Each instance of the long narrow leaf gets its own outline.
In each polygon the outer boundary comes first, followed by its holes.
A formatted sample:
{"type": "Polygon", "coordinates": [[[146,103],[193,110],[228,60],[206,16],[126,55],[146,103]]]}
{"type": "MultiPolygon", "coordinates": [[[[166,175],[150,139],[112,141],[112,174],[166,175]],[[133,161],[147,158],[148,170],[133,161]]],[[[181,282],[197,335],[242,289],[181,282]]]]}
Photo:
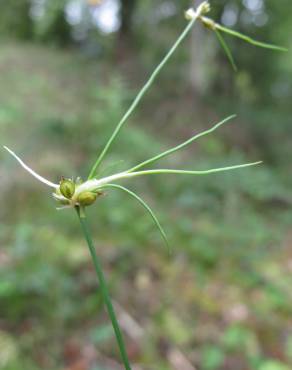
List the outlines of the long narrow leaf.
{"type": "Polygon", "coordinates": [[[273,50],[278,51],[288,51],[288,49],[286,48],[271,44],[262,42],[255,40],[248,36],[241,33],[228,28],[224,27],[221,25],[216,23],[216,29],[220,31],[224,32],[230,35],[241,39],[251,44],[256,46],[273,50]]]}
{"type": "Polygon", "coordinates": [[[115,139],[119,133],[123,126],[134,111],[137,106],[160,72],[181,43],[186,37],[192,28],[194,24],[198,17],[196,17],[191,21],[190,21],[184,30],[178,38],[172,47],[166,55],[161,62],[156,68],[146,83],[142,88],[136,97],[128,110],[122,118],[116,127],[113,133],[109,139],[101,153],[97,159],[90,172],[88,179],[91,179],[95,177],[96,172],[104,157],[107,153],[112,143],[115,139]]]}
{"type": "Polygon", "coordinates": [[[152,218],[158,229],[160,233],[168,248],[169,248],[169,243],[166,234],[163,229],[159,221],[152,210],[149,205],[135,193],[127,188],[120,185],[112,184],[107,184],[101,187],[104,188],[114,188],[119,189],[125,192],[134,198],[145,208],[152,218]]]}
{"type": "Polygon", "coordinates": [[[224,39],[220,33],[220,32],[215,29],[215,32],[221,46],[225,52],[227,57],[230,62],[231,65],[235,72],[237,71],[237,67],[236,65],[233,57],[231,51],[228,46],[224,39]]]}
{"type": "Polygon", "coordinates": [[[253,166],[258,165],[262,163],[262,160],[257,162],[244,164],[225,167],[206,170],[198,171],[187,170],[165,169],[159,169],[147,170],[129,173],[122,177],[127,178],[139,176],[155,174],[174,174],[195,175],[206,175],[220,172],[224,172],[232,170],[244,168],[253,166]]]}
{"type": "Polygon", "coordinates": [[[253,166],[261,164],[263,162],[259,161],[257,162],[244,164],[225,167],[206,170],[199,170],[195,171],[191,170],[162,169],[156,169],[148,170],[133,172],[122,172],[105,178],[89,180],[78,187],[75,195],[79,194],[86,191],[96,191],[100,189],[108,184],[110,184],[114,181],[126,180],[131,178],[145,175],[160,174],[174,174],[197,175],[205,175],[239,169],[253,166]]]}
{"type": "Polygon", "coordinates": [[[190,144],[196,140],[213,132],[221,126],[232,119],[236,117],[236,115],[231,115],[218,123],[211,128],[200,133],[195,135],[189,139],[182,143],[172,148],[141,163],[135,166],[126,172],[133,172],[139,169],[157,161],[162,158],[175,152],[185,147],[190,144]]]}

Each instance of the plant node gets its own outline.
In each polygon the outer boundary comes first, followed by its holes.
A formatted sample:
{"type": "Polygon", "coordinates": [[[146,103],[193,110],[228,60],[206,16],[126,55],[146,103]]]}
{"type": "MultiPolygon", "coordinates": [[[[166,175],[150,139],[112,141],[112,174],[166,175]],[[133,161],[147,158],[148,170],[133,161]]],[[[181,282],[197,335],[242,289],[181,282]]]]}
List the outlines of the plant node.
{"type": "Polygon", "coordinates": [[[216,22],[215,22],[211,19],[207,17],[201,17],[200,19],[205,27],[213,31],[216,31],[217,27],[216,22]]]}

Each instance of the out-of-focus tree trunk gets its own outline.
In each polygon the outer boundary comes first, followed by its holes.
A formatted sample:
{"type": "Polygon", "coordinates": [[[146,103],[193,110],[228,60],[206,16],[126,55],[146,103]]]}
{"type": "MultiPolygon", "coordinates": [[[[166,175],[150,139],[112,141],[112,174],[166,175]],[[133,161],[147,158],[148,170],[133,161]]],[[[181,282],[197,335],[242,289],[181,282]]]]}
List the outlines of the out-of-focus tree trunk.
{"type": "Polygon", "coordinates": [[[120,13],[121,21],[121,26],[119,32],[119,38],[126,41],[130,39],[132,35],[133,17],[136,5],[137,5],[137,0],[121,0],[121,9],[120,13]]]}
{"type": "Polygon", "coordinates": [[[124,63],[125,62],[127,66],[130,59],[130,56],[133,51],[133,25],[134,14],[137,4],[138,0],[121,0],[120,18],[121,24],[117,37],[116,56],[120,63],[124,63]]]}
{"type": "MultiPolygon", "coordinates": [[[[193,93],[195,97],[199,97],[202,93],[204,89],[205,79],[205,70],[204,66],[206,62],[204,54],[205,34],[204,30],[201,25],[196,24],[192,31],[191,37],[190,58],[190,76],[191,88],[193,93]]],[[[204,0],[195,0],[195,8],[201,4],[204,0]]]]}

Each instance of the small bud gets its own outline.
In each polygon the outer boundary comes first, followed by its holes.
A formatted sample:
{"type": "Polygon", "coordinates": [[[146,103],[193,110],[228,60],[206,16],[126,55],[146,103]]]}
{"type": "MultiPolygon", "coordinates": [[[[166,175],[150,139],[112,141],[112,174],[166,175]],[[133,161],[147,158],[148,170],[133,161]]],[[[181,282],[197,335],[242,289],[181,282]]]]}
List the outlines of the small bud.
{"type": "Polygon", "coordinates": [[[204,1],[204,2],[200,4],[196,10],[193,8],[188,9],[185,13],[185,18],[190,21],[201,17],[208,13],[211,9],[210,5],[208,1],[204,1]]]}
{"type": "Polygon", "coordinates": [[[62,179],[60,183],[60,191],[63,196],[68,199],[71,199],[75,192],[75,184],[72,180],[68,179],[62,179]]]}
{"type": "Polygon", "coordinates": [[[77,199],[78,203],[82,206],[88,206],[94,203],[97,197],[97,194],[92,192],[91,192],[87,191],[89,192],[84,192],[79,195],[77,199]]]}
{"type": "Polygon", "coordinates": [[[204,15],[210,12],[211,8],[211,7],[208,1],[203,1],[205,2],[201,3],[197,9],[197,13],[201,16],[202,15],[204,15]]]}
{"type": "Polygon", "coordinates": [[[185,18],[189,21],[190,21],[196,18],[197,16],[197,14],[193,8],[191,8],[186,11],[185,12],[185,18]]]}

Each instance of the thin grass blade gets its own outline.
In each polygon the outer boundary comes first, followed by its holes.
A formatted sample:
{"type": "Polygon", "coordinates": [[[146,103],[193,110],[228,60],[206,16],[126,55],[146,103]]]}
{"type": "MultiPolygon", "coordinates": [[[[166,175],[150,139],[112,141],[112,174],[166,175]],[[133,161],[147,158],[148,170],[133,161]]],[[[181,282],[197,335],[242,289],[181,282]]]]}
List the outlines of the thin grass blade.
{"type": "Polygon", "coordinates": [[[170,249],[170,247],[168,239],[164,230],[155,214],[148,204],[140,197],[137,194],[123,186],[114,184],[107,184],[102,187],[103,188],[114,188],[119,189],[125,192],[131,196],[139,202],[147,211],[149,213],[157,227],[168,249],[170,249]]]}
{"type": "Polygon", "coordinates": [[[241,39],[253,45],[260,47],[277,51],[280,51],[285,52],[289,50],[286,48],[271,44],[262,42],[255,40],[248,36],[241,33],[225,27],[219,24],[216,24],[216,29],[220,31],[224,32],[230,35],[241,39]]]}
{"type": "Polygon", "coordinates": [[[135,166],[126,172],[133,172],[139,169],[155,162],[162,158],[167,156],[181,149],[182,149],[196,140],[213,132],[221,126],[226,123],[232,119],[236,117],[236,115],[231,115],[218,123],[211,128],[200,133],[195,135],[189,139],[182,143],[172,148],[141,163],[135,166]]]}
{"type": "Polygon", "coordinates": [[[221,172],[225,172],[233,170],[245,168],[258,165],[264,162],[261,161],[257,161],[259,162],[256,162],[244,164],[212,169],[199,171],[187,170],[165,169],[159,169],[147,170],[129,173],[126,177],[134,177],[146,175],[159,174],[173,174],[194,175],[206,175],[221,172]]]}
{"type": "Polygon", "coordinates": [[[230,49],[222,36],[219,31],[215,30],[215,33],[221,46],[225,53],[234,71],[237,72],[237,67],[235,63],[235,61],[232,54],[230,49]]]}

